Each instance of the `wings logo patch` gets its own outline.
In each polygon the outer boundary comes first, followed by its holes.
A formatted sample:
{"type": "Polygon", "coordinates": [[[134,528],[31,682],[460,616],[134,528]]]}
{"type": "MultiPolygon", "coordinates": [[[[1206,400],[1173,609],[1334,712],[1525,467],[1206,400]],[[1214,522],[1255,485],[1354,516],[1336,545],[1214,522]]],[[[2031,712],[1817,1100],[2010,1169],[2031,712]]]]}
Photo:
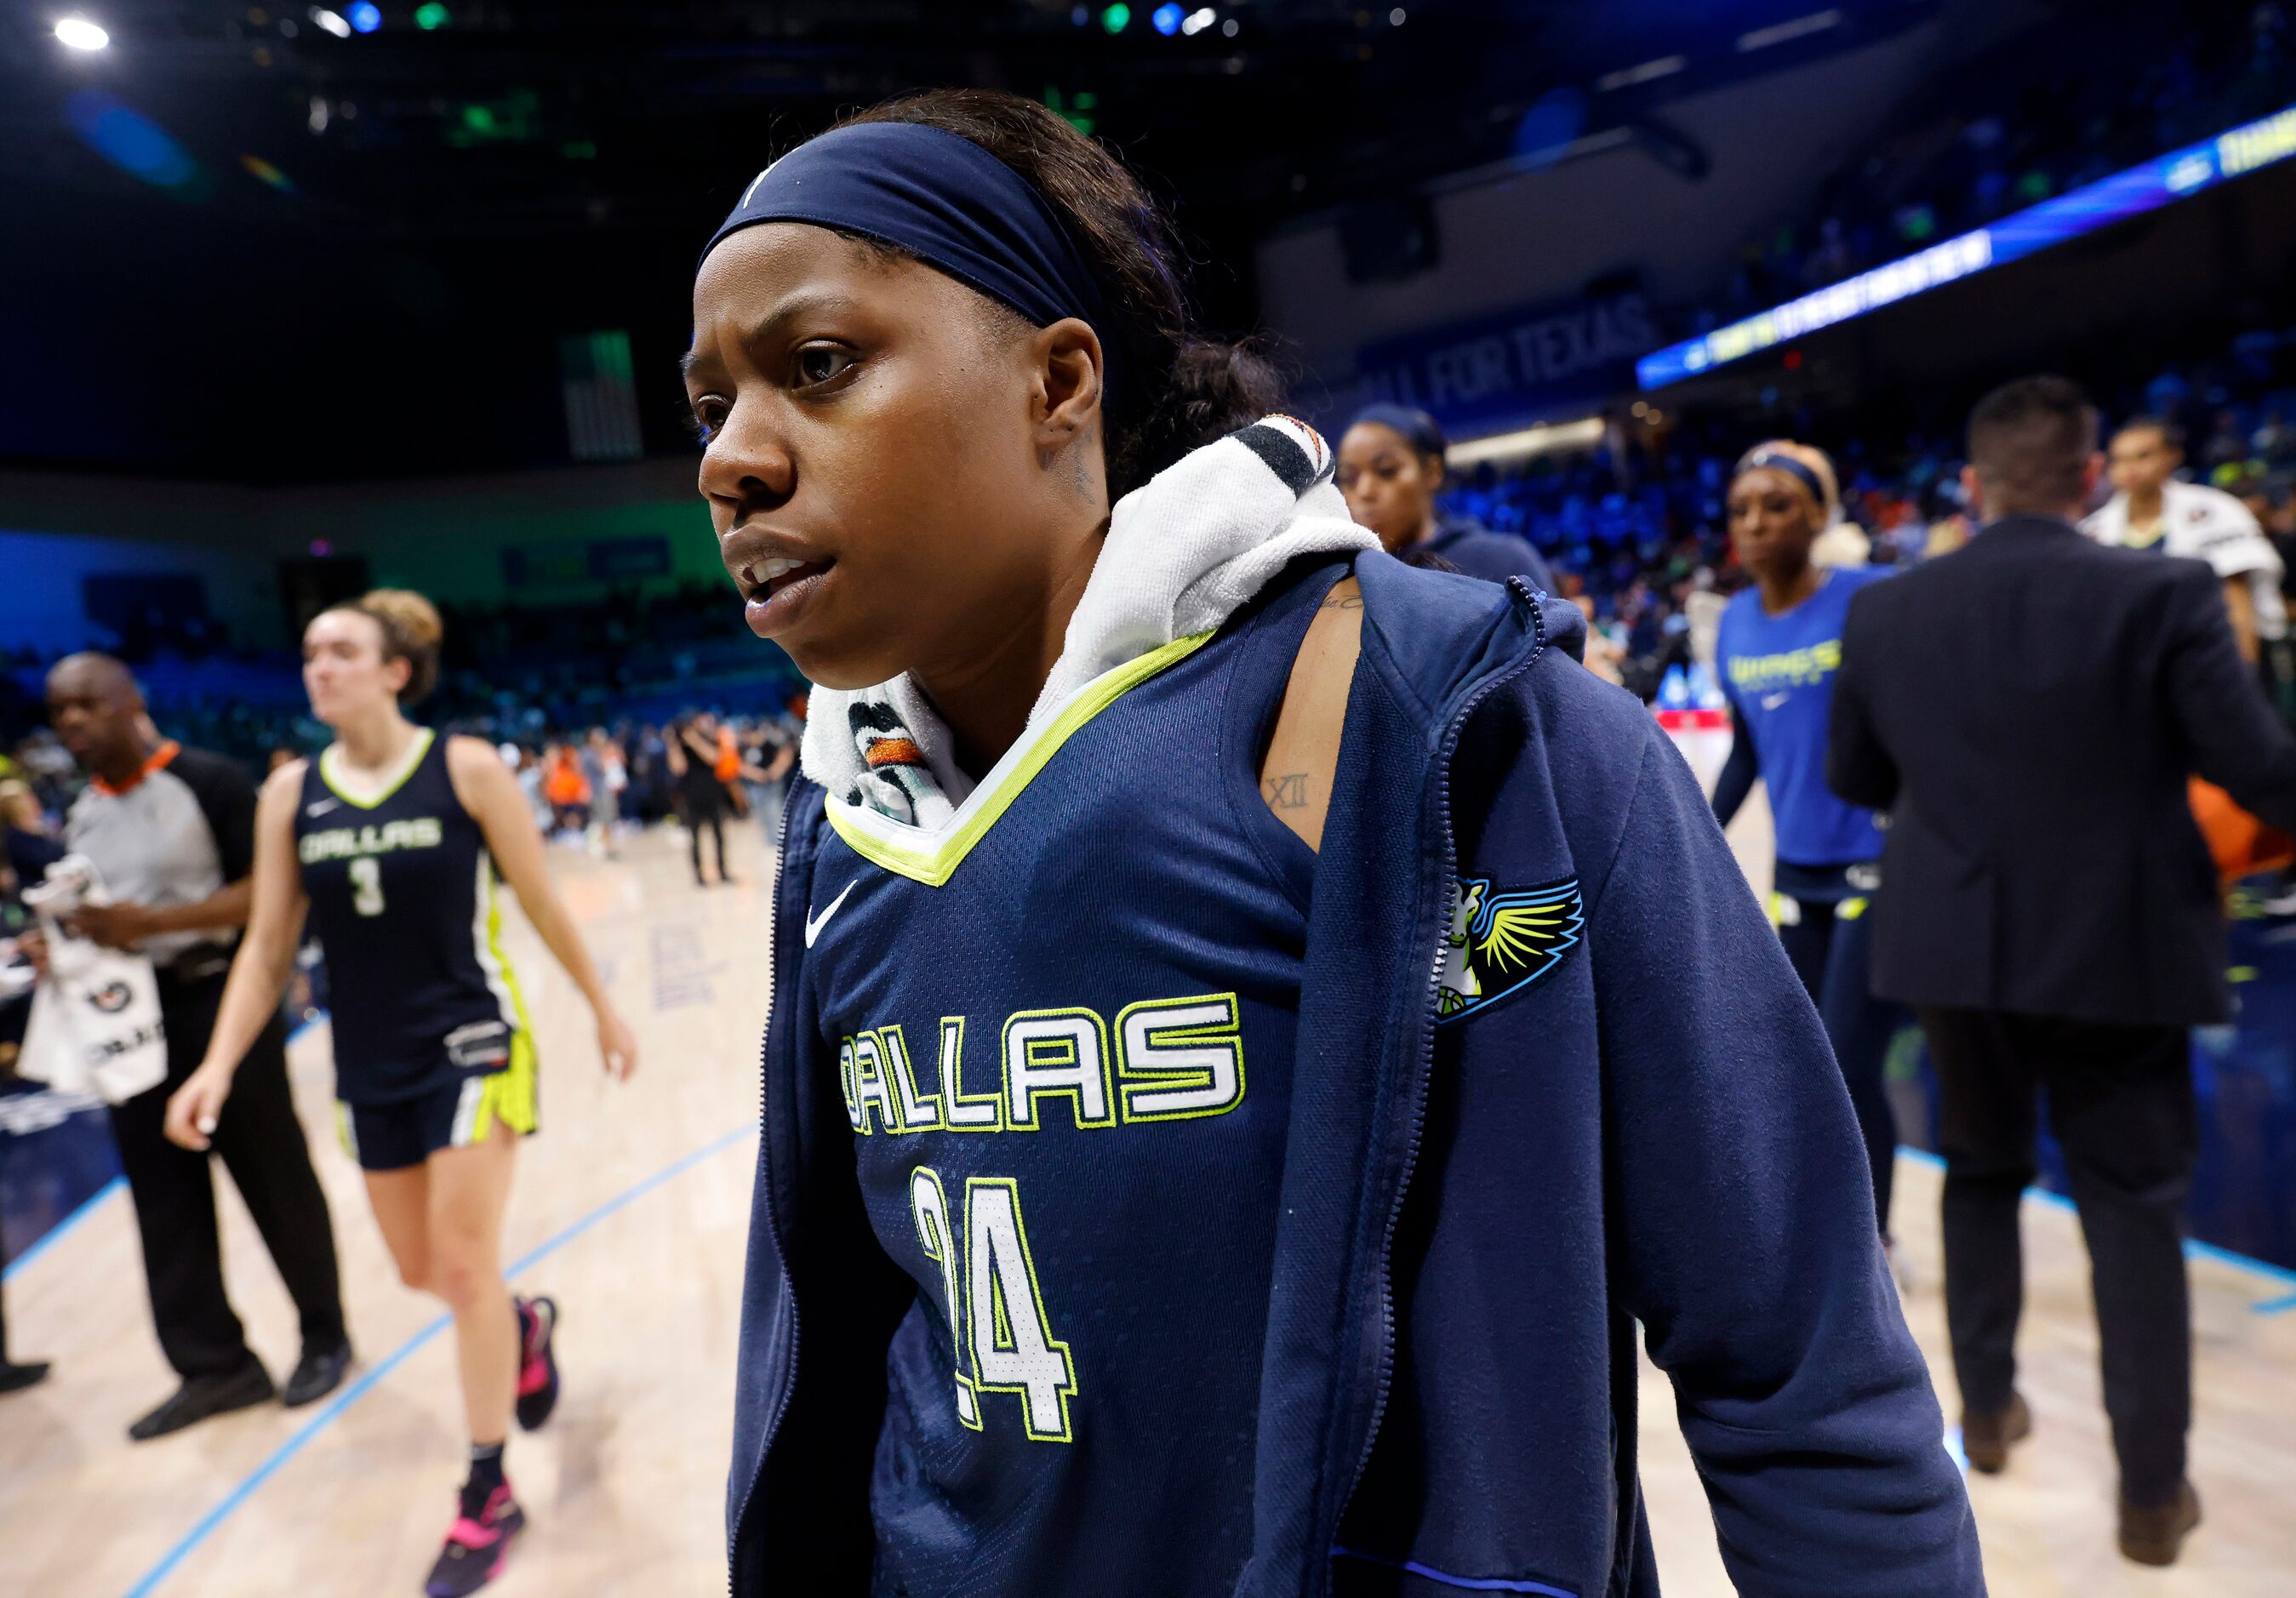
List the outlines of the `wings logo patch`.
{"type": "Polygon", "coordinates": [[[1580,939],[1584,919],[1583,897],[1577,879],[1523,889],[1496,892],[1488,879],[1463,879],[1457,885],[1450,926],[1440,953],[1437,979],[1438,1023],[1456,1020],[1544,978],[1580,939]]]}

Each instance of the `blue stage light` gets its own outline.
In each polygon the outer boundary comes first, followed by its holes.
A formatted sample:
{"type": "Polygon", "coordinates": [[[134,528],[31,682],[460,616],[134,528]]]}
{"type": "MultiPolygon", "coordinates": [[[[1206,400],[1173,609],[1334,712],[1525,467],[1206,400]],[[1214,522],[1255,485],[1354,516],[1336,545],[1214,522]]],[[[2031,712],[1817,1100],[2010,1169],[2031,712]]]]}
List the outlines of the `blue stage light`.
{"type": "Polygon", "coordinates": [[[344,14],[353,29],[363,34],[373,33],[381,26],[382,17],[378,6],[367,0],[357,0],[346,8],[344,14]]]}
{"type": "Polygon", "coordinates": [[[198,176],[197,165],[187,151],[160,127],[111,96],[92,90],[83,90],[69,97],[64,107],[67,121],[85,142],[116,165],[144,180],[164,188],[181,188],[198,176]]]}
{"type": "Polygon", "coordinates": [[[1152,14],[1152,22],[1157,32],[1167,37],[1172,36],[1179,30],[1185,14],[1181,5],[1169,1],[1159,6],[1152,14]]]}

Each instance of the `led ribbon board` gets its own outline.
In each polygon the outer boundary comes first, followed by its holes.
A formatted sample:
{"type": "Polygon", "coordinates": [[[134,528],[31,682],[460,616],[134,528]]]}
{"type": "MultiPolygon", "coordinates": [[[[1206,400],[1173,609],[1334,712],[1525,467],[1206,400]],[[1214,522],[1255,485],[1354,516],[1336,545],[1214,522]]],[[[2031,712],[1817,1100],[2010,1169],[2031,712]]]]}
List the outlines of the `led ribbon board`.
{"type": "Polygon", "coordinates": [[[2296,106],[2016,212],[2001,220],[1644,357],[1636,365],[1642,389],[1653,390],[2163,206],[2296,155],[2296,106]]]}

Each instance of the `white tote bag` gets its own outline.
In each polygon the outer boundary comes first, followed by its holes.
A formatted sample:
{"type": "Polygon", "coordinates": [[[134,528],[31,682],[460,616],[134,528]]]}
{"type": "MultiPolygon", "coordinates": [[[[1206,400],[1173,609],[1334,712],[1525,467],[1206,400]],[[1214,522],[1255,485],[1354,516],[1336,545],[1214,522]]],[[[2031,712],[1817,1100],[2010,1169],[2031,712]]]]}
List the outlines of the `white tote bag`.
{"type": "Polygon", "coordinates": [[[24,891],[24,903],[36,913],[47,944],[50,978],[37,989],[16,1069],[19,1075],[63,1092],[92,1093],[111,1104],[119,1104],[163,1083],[166,1076],[166,1045],[154,970],[149,959],[135,953],[110,949],[66,931],[61,922],[81,906],[109,903],[93,864],[77,854],[49,866],[45,882],[24,891]]]}

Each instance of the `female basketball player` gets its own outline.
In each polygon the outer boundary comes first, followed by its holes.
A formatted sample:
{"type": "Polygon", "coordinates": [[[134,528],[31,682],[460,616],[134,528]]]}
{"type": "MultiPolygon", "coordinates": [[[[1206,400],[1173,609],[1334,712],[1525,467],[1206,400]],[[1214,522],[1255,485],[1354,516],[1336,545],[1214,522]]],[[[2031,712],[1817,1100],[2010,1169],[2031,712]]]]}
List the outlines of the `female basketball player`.
{"type": "Polygon", "coordinates": [[[1865,1139],[1878,1225],[1887,1240],[1897,1128],[1883,1082],[1886,1054],[1897,1029],[1911,1021],[1904,1007],[1873,997],[1870,984],[1871,908],[1880,888],[1882,840],[1873,814],[1838,799],[1825,783],[1828,714],[1848,605],[1857,588],[1888,573],[1864,567],[1824,568],[1812,561],[1814,544],[1839,515],[1838,490],[1831,460],[1815,447],[1782,440],[1759,446],[1738,463],[1727,499],[1734,550],[1756,581],[1728,602],[1718,632],[1717,667],[1735,727],[1732,750],[1712,799],[1718,819],[1726,826],[1760,775],[1769,796],[1776,842],[1772,918],[1796,972],[1819,1007],[1865,1139]]]}
{"type": "Polygon", "coordinates": [[[1555,582],[1545,559],[1527,539],[1492,531],[1470,520],[1442,515],[1436,497],[1445,484],[1447,441],[1439,424],[1429,414],[1408,406],[1374,404],[1358,414],[1341,438],[1335,470],[1337,482],[1355,519],[1374,531],[1389,552],[1406,556],[1414,551],[1439,557],[1452,570],[1496,581],[1522,574],[1541,592],[1554,593],[1555,582]]]}
{"type": "Polygon", "coordinates": [[[1508,586],[1406,568],[1348,519],[1323,439],[1280,415],[1262,363],[1192,332],[1158,214],[1120,165],[1042,105],[958,90],[881,107],[791,152],[752,182],[699,267],[686,383],[705,447],[700,480],[750,619],[818,684],[785,824],[729,1510],[734,1592],[1163,1594],[1654,1591],[1634,1468],[1636,1319],[1672,1377],[1734,1573],[1763,1593],[1974,1595],[1982,1590],[1974,1532],[1929,1383],[1878,1261],[1851,1123],[1817,1027],[1687,770],[1639,704],[1576,664],[1577,612],[1508,586]]]}
{"type": "Polygon", "coordinates": [[[636,1049],[551,884],[541,835],[516,780],[483,740],[436,736],[402,713],[435,683],[440,626],[435,609],[418,594],[385,590],[319,614],[305,631],[304,675],[314,713],[336,737],[316,760],[291,762],[266,781],[258,807],[251,920],[232,970],[205,1061],[168,1104],[168,1135],[186,1148],[205,1148],[242,1053],[279,1002],[308,908],[329,971],[340,1122],[403,1281],[442,1298],[453,1312],[472,1450],[457,1512],[425,1589],[433,1598],[471,1593],[496,1575],[524,1519],[504,1474],[503,1447],[512,1414],[529,1430],[547,1418],[559,1391],[551,1344],[556,1306],[548,1299],[513,1301],[502,1279],[500,1242],[517,1138],[537,1129],[536,1050],[522,1000],[501,947],[495,874],[506,878],[530,921],[590,1003],[607,1071],[626,1080],[636,1049]]]}

